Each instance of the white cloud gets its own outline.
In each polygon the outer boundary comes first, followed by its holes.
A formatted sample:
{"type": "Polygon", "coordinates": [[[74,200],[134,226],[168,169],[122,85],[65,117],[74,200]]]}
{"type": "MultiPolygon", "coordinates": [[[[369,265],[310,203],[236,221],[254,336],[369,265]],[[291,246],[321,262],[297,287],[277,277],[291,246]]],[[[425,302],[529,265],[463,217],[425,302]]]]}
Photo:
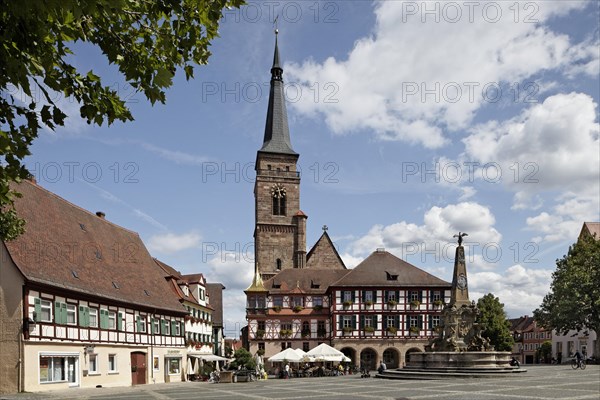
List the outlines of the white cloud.
{"type": "Polygon", "coordinates": [[[332,132],[340,134],[362,130],[373,131],[379,140],[399,140],[422,145],[429,148],[438,148],[449,142],[440,129],[458,130],[467,127],[475,114],[493,95],[493,91],[483,91],[486,85],[513,84],[520,83],[543,71],[568,69],[571,73],[584,72],[597,77],[597,43],[589,40],[574,44],[568,36],[550,31],[544,23],[552,17],[567,14],[570,10],[585,7],[583,2],[535,2],[537,10],[520,10],[522,14],[517,19],[509,7],[515,7],[509,2],[493,2],[495,6],[502,7],[500,20],[495,22],[491,10],[483,11],[480,3],[470,19],[469,8],[456,2],[462,13],[456,22],[450,21],[455,14],[449,15],[440,8],[437,23],[434,15],[425,15],[420,7],[441,7],[442,2],[378,2],[375,8],[376,24],[372,35],[358,40],[346,59],[340,60],[330,57],[321,64],[312,60],[285,66],[288,81],[302,84],[302,93],[313,93],[316,82],[321,89],[335,88],[334,101],[315,101],[313,96],[303,96],[291,106],[302,113],[311,116],[322,115],[332,132]],[[535,17],[538,23],[524,22],[525,16],[535,17]],[[413,15],[407,11],[410,6],[419,8],[413,15]],[[473,38],[477,38],[477,45],[473,45],[473,38]]]}
{"type": "Polygon", "coordinates": [[[207,157],[186,153],[181,151],[171,150],[156,146],[152,144],[144,142],[138,143],[146,150],[156,154],[162,158],[167,160],[172,161],[180,165],[191,165],[196,166],[211,161],[211,159],[207,157]]]}
{"type": "Polygon", "coordinates": [[[527,268],[519,264],[510,267],[502,274],[494,272],[475,272],[469,274],[469,285],[470,291],[469,295],[471,299],[476,300],[484,295],[488,293],[492,293],[499,298],[501,302],[505,304],[505,310],[510,316],[514,317],[525,314],[530,315],[534,309],[538,308],[549,289],[552,271],[551,270],[527,268]]]}
{"type": "Polygon", "coordinates": [[[189,249],[198,247],[200,245],[201,237],[197,232],[189,232],[178,235],[173,233],[160,234],[150,237],[147,243],[149,249],[151,253],[155,253],[170,254],[189,249]]]}
{"type": "Polygon", "coordinates": [[[387,250],[406,260],[409,255],[421,254],[422,261],[424,256],[429,255],[437,260],[442,259],[449,261],[454,259],[455,240],[451,236],[459,231],[466,232],[470,235],[465,238],[465,247],[474,246],[480,249],[486,244],[498,244],[503,236],[494,228],[495,217],[487,207],[474,202],[463,202],[456,204],[451,204],[444,207],[434,206],[424,213],[424,225],[419,225],[403,221],[386,226],[380,225],[373,226],[366,235],[358,239],[349,245],[349,254],[344,254],[345,260],[353,261],[358,257],[364,257],[372,252],[377,248],[383,247],[387,250]]]}

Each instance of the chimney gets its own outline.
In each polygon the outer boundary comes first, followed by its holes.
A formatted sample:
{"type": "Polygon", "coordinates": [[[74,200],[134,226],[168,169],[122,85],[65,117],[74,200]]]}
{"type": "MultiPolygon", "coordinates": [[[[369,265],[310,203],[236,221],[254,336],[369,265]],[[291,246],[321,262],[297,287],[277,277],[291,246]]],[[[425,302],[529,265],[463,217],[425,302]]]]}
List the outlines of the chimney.
{"type": "Polygon", "coordinates": [[[105,213],[101,211],[97,211],[96,214],[99,217],[103,219],[105,219],[105,213]]]}

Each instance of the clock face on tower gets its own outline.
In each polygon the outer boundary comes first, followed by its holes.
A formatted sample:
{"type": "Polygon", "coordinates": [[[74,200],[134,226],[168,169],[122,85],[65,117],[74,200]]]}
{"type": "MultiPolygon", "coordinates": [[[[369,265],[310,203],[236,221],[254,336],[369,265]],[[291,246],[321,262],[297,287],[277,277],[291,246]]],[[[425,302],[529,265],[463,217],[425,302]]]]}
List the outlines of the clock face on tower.
{"type": "Polygon", "coordinates": [[[286,196],[286,188],[278,184],[275,184],[271,189],[271,195],[276,198],[282,198],[286,196]]]}
{"type": "Polygon", "coordinates": [[[457,287],[462,290],[466,289],[467,287],[467,277],[463,274],[462,273],[458,276],[457,281],[457,287]]]}

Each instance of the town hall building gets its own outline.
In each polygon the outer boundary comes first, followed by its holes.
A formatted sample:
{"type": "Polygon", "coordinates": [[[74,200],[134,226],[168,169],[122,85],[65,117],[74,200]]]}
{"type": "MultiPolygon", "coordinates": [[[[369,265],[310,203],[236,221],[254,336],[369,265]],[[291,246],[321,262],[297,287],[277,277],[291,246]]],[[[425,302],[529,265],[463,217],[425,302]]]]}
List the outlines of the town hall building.
{"type": "Polygon", "coordinates": [[[297,168],[299,154],[292,148],[285,102],[283,76],[276,37],[273,64],[271,70],[270,90],[263,146],[257,151],[255,188],[255,269],[253,281],[246,290],[248,327],[244,330],[244,341],[251,353],[264,353],[265,359],[288,347],[299,348],[308,351],[323,342],[332,345],[350,357],[355,365],[364,364],[374,369],[379,361],[383,360],[391,367],[400,367],[412,351],[421,351],[433,336],[440,321],[442,306],[449,301],[451,284],[436,277],[402,260],[383,249],[377,249],[354,269],[348,269],[339,255],[325,227],[322,235],[310,250],[306,252],[306,232],[307,216],[300,208],[300,174],[297,168]]]}

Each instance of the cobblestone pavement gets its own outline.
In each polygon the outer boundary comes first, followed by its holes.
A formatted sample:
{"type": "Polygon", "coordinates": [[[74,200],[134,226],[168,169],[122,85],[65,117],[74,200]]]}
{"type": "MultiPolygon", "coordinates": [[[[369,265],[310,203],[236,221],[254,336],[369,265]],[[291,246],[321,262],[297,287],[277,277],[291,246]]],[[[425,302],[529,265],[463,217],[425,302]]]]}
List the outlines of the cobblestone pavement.
{"type": "Polygon", "coordinates": [[[505,400],[550,399],[600,399],[600,365],[589,365],[585,371],[573,370],[567,365],[556,366],[527,366],[528,373],[502,378],[470,379],[429,381],[419,380],[400,380],[362,379],[357,375],[322,378],[308,378],[284,380],[276,379],[247,383],[225,384],[210,384],[203,382],[190,382],[135,386],[137,387],[85,389],[77,388],[41,394],[27,393],[7,396],[0,395],[0,400],[44,400],[67,399],[110,400],[143,400],[150,399],[173,400],[198,399],[236,400],[241,399],[341,399],[345,400],[362,399],[431,400],[435,399],[478,400],[498,399],[505,400]]]}

